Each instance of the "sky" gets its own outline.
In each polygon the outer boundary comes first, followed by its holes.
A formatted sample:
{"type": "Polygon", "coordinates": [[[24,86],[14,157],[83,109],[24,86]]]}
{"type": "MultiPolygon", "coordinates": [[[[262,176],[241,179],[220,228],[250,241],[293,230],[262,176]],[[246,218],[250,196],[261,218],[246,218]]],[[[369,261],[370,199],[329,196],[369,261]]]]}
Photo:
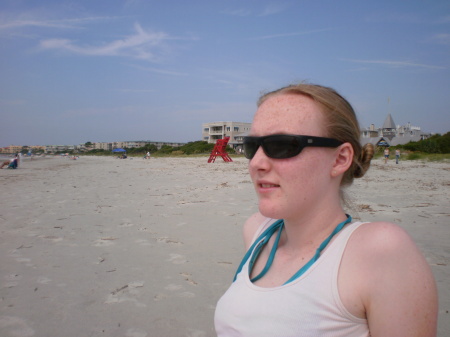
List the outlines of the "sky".
{"type": "Polygon", "coordinates": [[[431,133],[444,133],[450,131],[450,0],[379,0],[375,1],[337,0],[115,0],[0,0],[0,147],[12,145],[73,145],[87,142],[140,141],[186,142],[201,140],[202,123],[221,121],[251,122],[260,94],[290,84],[305,81],[333,87],[350,101],[356,111],[362,127],[381,127],[389,112],[397,125],[411,124],[431,133]]]}

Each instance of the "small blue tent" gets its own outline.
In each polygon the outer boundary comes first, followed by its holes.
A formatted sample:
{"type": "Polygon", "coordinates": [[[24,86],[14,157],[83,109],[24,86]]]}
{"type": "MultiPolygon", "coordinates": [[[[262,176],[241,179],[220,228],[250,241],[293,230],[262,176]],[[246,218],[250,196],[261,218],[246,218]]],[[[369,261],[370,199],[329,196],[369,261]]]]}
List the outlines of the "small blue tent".
{"type": "Polygon", "coordinates": [[[121,148],[117,148],[112,151],[113,153],[120,152],[125,152],[127,151],[121,148]]]}

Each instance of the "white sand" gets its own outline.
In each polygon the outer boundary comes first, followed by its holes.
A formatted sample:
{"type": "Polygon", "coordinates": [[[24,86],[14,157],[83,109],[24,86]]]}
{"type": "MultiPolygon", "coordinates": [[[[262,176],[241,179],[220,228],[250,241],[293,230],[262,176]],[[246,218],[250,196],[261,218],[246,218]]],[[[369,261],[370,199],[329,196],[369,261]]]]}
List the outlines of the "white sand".
{"type": "MultiPolygon", "coordinates": [[[[207,158],[153,158],[147,161],[140,158],[123,160],[97,157],[83,157],[78,160],[59,158],[25,161],[18,170],[1,169],[0,244],[0,337],[49,336],[122,336],[133,337],[156,336],[214,336],[213,319],[215,303],[227,288],[244,253],[241,236],[241,227],[246,218],[257,210],[256,198],[247,172],[247,160],[240,158],[231,163],[224,163],[219,157],[214,164],[207,164],[207,158]]],[[[450,328],[450,247],[449,203],[450,163],[393,162],[384,165],[381,159],[376,161],[367,176],[359,180],[347,191],[353,201],[353,209],[349,211],[356,219],[393,221],[405,228],[414,238],[430,263],[438,284],[440,301],[439,336],[445,337],[450,328]]]]}

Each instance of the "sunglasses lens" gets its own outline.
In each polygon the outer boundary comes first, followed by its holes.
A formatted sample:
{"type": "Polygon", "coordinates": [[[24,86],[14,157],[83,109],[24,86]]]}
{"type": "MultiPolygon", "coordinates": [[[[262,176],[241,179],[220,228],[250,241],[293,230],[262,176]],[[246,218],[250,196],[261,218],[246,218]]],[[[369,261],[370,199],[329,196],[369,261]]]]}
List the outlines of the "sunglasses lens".
{"type": "Polygon", "coordinates": [[[252,159],[257,151],[259,146],[258,141],[255,139],[245,139],[243,144],[244,154],[247,159],[252,159]]]}
{"type": "Polygon", "coordinates": [[[267,156],[273,158],[277,159],[281,159],[293,157],[299,154],[303,148],[303,147],[297,138],[287,135],[279,135],[264,139],[263,143],[263,147],[267,156]]]}

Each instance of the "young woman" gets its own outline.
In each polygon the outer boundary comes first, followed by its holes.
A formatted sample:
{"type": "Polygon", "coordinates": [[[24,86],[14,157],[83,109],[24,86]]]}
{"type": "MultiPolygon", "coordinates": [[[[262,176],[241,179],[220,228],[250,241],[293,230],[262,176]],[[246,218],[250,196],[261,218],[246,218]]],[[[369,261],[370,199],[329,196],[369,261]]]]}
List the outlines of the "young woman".
{"type": "Polygon", "coordinates": [[[350,104],[333,89],[311,84],[300,84],[283,88],[260,97],[249,137],[244,138],[244,153],[249,160],[249,170],[259,201],[259,212],[246,221],[243,232],[247,252],[230,287],[217,304],[215,321],[217,336],[309,336],[384,336],[435,336],[437,321],[437,291],[429,266],[406,232],[396,225],[385,222],[363,223],[354,221],[344,212],[341,202],[341,188],[364,175],[373,156],[373,148],[370,144],[361,149],[358,121],[350,104]]]}

